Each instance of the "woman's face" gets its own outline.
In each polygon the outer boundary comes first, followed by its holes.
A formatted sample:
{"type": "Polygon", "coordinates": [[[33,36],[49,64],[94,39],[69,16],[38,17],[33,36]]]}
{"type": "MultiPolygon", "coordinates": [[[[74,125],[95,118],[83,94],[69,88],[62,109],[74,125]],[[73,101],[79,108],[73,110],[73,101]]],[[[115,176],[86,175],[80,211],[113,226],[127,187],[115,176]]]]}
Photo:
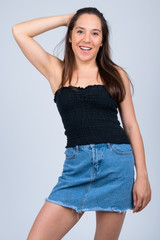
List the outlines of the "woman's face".
{"type": "Polygon", "coordinates": [[[87,61],[95,59],[99,50],[100,46],[102,46],[102,33],[101,22],[99,18],[96,15],[92,14],[83,14],[78,18],[72,31],[72,37],[68,40],[70,41],[72,45],[72,49],[75,55],[75,58],[77,58],[82,61],[87,61]],[[92,48],[89,50],[85,49],[81,49],[84,47],[88,48],[92,48]]]}

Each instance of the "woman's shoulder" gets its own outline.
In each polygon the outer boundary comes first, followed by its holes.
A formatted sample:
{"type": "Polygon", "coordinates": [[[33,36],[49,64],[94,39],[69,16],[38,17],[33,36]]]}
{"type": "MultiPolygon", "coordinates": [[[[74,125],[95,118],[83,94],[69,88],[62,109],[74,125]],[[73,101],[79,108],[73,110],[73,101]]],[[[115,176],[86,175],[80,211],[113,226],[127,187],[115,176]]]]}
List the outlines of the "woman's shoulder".
{"type": "Polygon", "coordinates": [[[127,72],[121,67],[119,66],[114,66],[115,68],[118,72],[119,73],[122,80],[125,85],[127,84],[129,80],[127,72]]]}
{"type": "Polygon", "coordinates": [[[115,68],[119,73],[120,74],[125,74],[126,73],[124,69],[122,67],[118,66],[114,66],[115,68]]]}

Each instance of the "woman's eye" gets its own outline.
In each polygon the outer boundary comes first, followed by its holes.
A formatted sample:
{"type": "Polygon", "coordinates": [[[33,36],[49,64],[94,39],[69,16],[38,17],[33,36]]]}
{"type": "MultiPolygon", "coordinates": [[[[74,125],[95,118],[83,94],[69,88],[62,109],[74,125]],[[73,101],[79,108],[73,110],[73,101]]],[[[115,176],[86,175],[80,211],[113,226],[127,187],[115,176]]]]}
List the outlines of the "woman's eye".
{"type": "MultiPolygon", "coordinates": [[[[78,31],[77,32],[77,33],[81,33],[84,32],[80,30],[78,31]]],[[[98,35],[98,33],[94,32],[93,35],[98,35]]]]}
{"type": "Polygon", "coordinates": [[[77,33],[82,32],[80,29],[78,32],[77,30],[77,33]]]}

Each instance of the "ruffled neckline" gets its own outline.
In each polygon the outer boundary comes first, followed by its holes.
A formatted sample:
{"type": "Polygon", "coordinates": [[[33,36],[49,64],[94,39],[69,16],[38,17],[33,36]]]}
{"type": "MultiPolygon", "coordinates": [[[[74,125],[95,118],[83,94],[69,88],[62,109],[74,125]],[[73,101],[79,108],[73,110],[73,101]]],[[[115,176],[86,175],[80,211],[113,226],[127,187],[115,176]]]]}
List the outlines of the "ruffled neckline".
{"type": "Polygon", "coordinates": [[[75,88],[79,90],[87,90],[88,88],[99,87],[105,87],[105,85],[103,84],[95,84],[91,85],[87,85],[86,87],[76,86],[70,86],[72,85],[68,86],[64,86],[59,89],[57,89],[54,95],[54,100],[55,100],[57,93],[62,89],[71,88],[75,88]]]}

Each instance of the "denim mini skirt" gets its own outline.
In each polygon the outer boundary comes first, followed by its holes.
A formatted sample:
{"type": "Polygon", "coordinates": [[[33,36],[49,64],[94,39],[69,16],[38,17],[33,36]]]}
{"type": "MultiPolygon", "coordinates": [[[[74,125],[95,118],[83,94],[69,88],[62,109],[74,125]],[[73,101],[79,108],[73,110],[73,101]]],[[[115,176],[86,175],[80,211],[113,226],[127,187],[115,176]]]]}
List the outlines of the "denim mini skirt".
{"type": "Polygon", "coordinates": [[[69,147],[65,149],[65,159],[61,175],[59,176],[56,184],[53,188],[49,195],[45,200],[56,204],[76,210],[77,213],[81,213],[87,211],[106,211],[123,213],[127,211],[127,209],[134,209],[135,207],[133,201],[133,186],[135,179],[135,174],[134,170],[135,162],[131,144],[99,143],[97,144],[77,145],[74,147],[69,147]]]}

